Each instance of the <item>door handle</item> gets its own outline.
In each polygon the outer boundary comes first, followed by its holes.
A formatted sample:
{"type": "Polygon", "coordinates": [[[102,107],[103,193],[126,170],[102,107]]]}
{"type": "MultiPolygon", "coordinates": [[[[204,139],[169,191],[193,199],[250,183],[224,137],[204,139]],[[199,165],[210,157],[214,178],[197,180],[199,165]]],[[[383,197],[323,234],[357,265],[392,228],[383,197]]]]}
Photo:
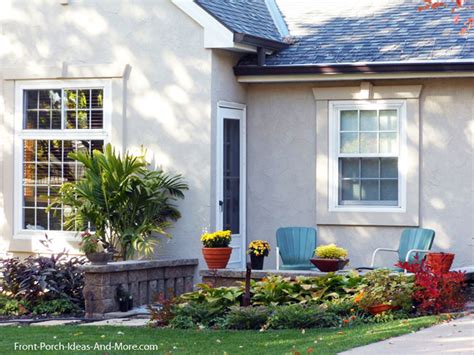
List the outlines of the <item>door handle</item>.
{"type": "Polygon", "coordinates": [[[223,209],[224,202],[221,200],[218,201],[218,202],[221,212],[223,209]]]}

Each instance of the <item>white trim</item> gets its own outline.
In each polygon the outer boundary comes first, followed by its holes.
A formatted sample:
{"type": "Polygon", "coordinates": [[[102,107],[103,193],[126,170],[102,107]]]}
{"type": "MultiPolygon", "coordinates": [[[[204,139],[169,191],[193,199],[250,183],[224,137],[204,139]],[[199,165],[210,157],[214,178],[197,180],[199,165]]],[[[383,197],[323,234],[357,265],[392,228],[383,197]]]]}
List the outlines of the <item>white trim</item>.
{"type": "Polygon", "coordinates": [[[216,230],[223,229],[221,208],[218,201],[223,201],[223,130],[223,122],[224,118],[229,119],[235,119],[240,120],[240,209],[240,235],[242,244],[241,247],[241,263],[240,267],[245,267],[246,255],[246,105],[227,101],[219,101],[217,104],[216,141],[216,194],[215,204],[216,230]],[[232,110],[236,111],[234,115],[230,114],[232,110]],[[226,117],[223,116],[226,110],[226,117]]]}
{"type": "MultiPolygon", "coordinates": [[[[406,165],[407,145],[406,119],[406,100],[372,100],[362,101],[358,100],[356,101],[329,101],[329,157],[328,202],[328,212],[379,212],[402,213],[406,212],[406,191],[407,169],[406,165]],[[399,173],[398,206],[381,206],[339,205],[339,190],[338,157],[342,155],[339,152],[339,114],[340,110],[345,108],[364,109],[381,109],[394,108],[398,110],[399,114],[398,126],[399,136],[399,151],[397,155],[399,160],[399,173]]],[[[363,156],[394,156],[393,154],[367,154],[363,156]]],[[[351,155],[344,154],[346,157],[351,155]]],[[[362,156],[358,153],[357,156],[362,156]]]]}
{"type": "Polygon", "coordinates": [[[82,80],[51,80],[15,81],[15,97],[14,130],[15,135],[14,148],[14,212],[13,239],[28,240],[33,238],[44,237],[45,232],[51,237],[56,237],[68,240],[77,240],[77,232],[43,230],[27,230],[22,228],[22,207],[23,193],[22,189],[23,171],[23,153],[22,144],[24,139],[103,139],[106,143],[110,141],[110,134],[112,131],[112,84],[110,79],[104,79],[100,80],[94,79],[86,79],[82,80]],[[103,113],[103,129],[96,130],[72,129],[38,130],[23,130],[23,90],[30,89],[58,89],[61,88],[104,88],[103,113]]]}
{"type": "Polygon", "coordinates": [[[366,80],[381,79],[410,79],[433,78],[457,78],[474,77],[474,72],[411,72],[407,73],[394,73],[372,74],[365,73],[357,74],[309,74],[265,75],[245,75],[237,76],[237,81],[241,83],[266,83],[289,82],[307,82],[330,81],[366,80]]]}
{"type": "Polygon", "coordinates": [[[234,43],[234,33],[196,3],[192,0],[171,0],[174,5],[176,6],[190,17],[202,27],[204,31],[204,48],[217,48],[248,52],[257,52],[255,47],[234,43]]]}
{"type": "Polygon", "coordinates": [[[275,1],[276,0],[265,0],[265,3],[268,9],[273,21],[279,32],[282,37],[285,37],[289,35],[289,32],[285,21],[284,20],[279,8],[275,1]]]}

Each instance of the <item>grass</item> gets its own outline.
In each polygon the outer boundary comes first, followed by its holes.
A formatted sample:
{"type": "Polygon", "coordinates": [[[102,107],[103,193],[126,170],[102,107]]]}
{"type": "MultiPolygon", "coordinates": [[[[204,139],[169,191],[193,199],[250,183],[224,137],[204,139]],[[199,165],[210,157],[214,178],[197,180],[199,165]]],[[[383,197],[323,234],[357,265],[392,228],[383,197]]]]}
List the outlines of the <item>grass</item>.
{"type": "Polygon", "coordinates": [[[23,354],[157,354],[299,354],[315,353],[320,354],[335,354],[342,351],[392,337],[408,333],[437,323],[439,318],[431,316],[404,320],[391,321],[386,323],[362,325],[350,328],[330,329],[287,330],[262,332],[254,331],[235,331],[183,330],[102,326],[71,326],[33,327],[4,327],[0,329],[0,354],[15,353],[14,343],[27,344],[36,344],[39,348],[42,342],[48,345],[55,345],[59,344],[76,346],[76,352],[72,348],[40,349],[33,351],[20,351],[23,354]],[[105,345],[110,343],[134,344],[154,344],[158,348],[148,351],[116,350],[104,348],[90,351],[84,351],[79,348],[89,345],[93,350],[96,343],[105,345]]]}

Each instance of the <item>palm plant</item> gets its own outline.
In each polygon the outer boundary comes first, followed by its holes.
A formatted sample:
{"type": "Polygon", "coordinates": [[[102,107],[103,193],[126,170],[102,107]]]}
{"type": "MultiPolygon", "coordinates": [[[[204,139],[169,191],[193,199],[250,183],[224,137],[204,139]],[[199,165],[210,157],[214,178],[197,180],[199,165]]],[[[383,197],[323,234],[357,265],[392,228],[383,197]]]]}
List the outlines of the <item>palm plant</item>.
{"type": "Polygon", "coordinates": [[[104,148],[104,152],[94,150],[92,154],[82,151],[68,154],[71,158],[81,163],[85,168],[84,176],[76,182],[62,184],[58,198],[52,204],[68,206],[69,213],[65,213],[65,227],[70,230],[85,230],[91,225],[95,231],[96,235],[105,249],[119,251],[125,260],[136,254],[151,254],[154,250],[156,240],[152,233],[156,233],[170,237],[166,229],[182,216],[174,203],[178,199],[184,198],[183,191],[189,188],[180,175],[170,175],[160,171],[149,170],[144,155],[136,156],[130,155],[127,151],[122,158],[109,143],[104,148]]]}

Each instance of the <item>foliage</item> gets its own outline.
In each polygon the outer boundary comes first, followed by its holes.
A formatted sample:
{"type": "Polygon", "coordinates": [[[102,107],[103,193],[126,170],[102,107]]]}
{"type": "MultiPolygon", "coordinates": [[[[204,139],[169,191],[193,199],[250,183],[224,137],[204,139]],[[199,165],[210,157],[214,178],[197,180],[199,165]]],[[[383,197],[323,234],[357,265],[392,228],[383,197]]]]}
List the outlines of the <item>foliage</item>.
{"type": "Polygon", "coordinates": [[[322,245],[316,248],[315,251],[315,255],[320,258],[329,259],[345,259],[348,257],[348,253],[346,249],[339,247],[338,247],[334,244],[331,244],[327,245],[322,245]]]}
{"type": "Polygon", "coordinates": [[[150,312],[150,320],[152,325],[157,326],[164,326],[169,325],[170,321],[174,319],[175,315],[174,308],[176,304],[175,299],[166,299],[162,292],[158,297],[157,302],[160,306],[158,309],[154,307],[150,306],[148,308],[150,312]]]}
{"type": "Polygon", "coordinates": [[[81,235],[80,250],[84,252],[85,254],[92,253],[100,251],[99,250],[100,241],[98,235],[94,234],[92,234],[88,231],[85,231],[81,233],[81,235]]]}
{"type": "Polygon", "coordinates": [[[81,312],[78,306],[67,299],[55,299],[53,300],[49,300],[41,302],[32,307],[32,313],[38,315],[48,314],[49,315],[73,314],[81,312]]]}
{"type": "Polygon", "coordinates": [[[190,327],[195,327],[199,325],[207,327],[212,327],[220,318],[224,316],[226,309],[209,303],[185,303],[176,305],[173,310],[175,316],[169,323],[171,327],[180,328],[188,328],[188,325],[193,325],[190,327]]]}
{"type": "Polygon", "coordinates": [[[403,309],[407,311],[411,311],[412,305],[411,296],[413,292],[414,283],[413,282],[413,277],[396,272],[395,273],[387,269],[380,269],[369,272],[364,276],[363,283],[359,288],[359,292],[355,299],[360,307],[364,309],[371,306],[381,304],[389,304],[403,309]]]}
{"type": "Polygon", "coordinates": [[[213,233],[204,233],[201,237],[201,241],[204,247],[209,248],[219,248],[228,247],[231,241],[231,231],[229,230],[221,230],[213,233]]]}
{"type": "Polygon", "coordinates": [[[247,253],[249,254],[253,254],[257,256],[268,256],[269,253],[271,249],[269,244],[267,241],[261,240],[254,240],[249,243],[247,253]]]}
{"type": "Polygon", "coordinates": [[[439,268],[429,268],[423,260],[421,263],[412,264],[404,262],[399,263],[398,265],[410,272],[415,274],[415,286],[413,294],[413,299],[417,307],[418,312],[425,314],[438,314],[443,312],[454,311],[463,309],[466,301],[462,292],[462,288],[465,281],[465,275],[461,272],[452,272],[442,273],[439,268]]]}
{"type": "Polygon", "coordinates": [[[261,307],[233,307],[227,315],[225,319],[225,324],[226,328],[233,329],[243,330],[244,329],[261,329],[267,321],[269,317],[270,313],[270,308],[259,306],[261,307]]]}
{"type": "Polygon", "coordinates": [[[320,303],[324,301],[337,298],[355,293],[357,288],[361,281],[361,277],[357,273],[353,273],[345,275],[337,275],[329,272],[327,275],[320,277],[298,277],[294,280],[277,276],[271,276],[259,281],[251,281],[252,303],[256,305],[277,305],[297,303],[320,303]]]}
{"type": "Polygon", "coordinates": [[[24,300],[19,301],[11,298],[4,295],[0,295],[0,316],[16,316],[25,314],[29,312],[29,308],[30,306],[28,302],[24,300]]]}
{"type": "Polygon", "coordinates": [[[169,175],[161,171],[149,170],[144,154],[135,157],[127,152],[122,156],[108,143],[102,152],[95,150],[90,154],[86,151],[70,152],[69,157],[82,164],[85,168],[83,178],[75,182],[63,184],[58,197],[49,208],[59,205],[69,206],[72,211],[65,216],[65,225],[70,230],[86,230],[89,224],[94,226],[96,235],[104,249],[115,250],[120,250],[123,259],[131,258],[135,253],[148,255],[153,252],[156,242],[152,233],[170,236],[165,230],[171,226],[171,222],[175,221],[182,216],[174,204],[177,199],[184,198],[183,191],[189,187],[182,181],[181,175],[169,175]]]}
{"type": "Polygon", "coordinates": [[[30,256],[22,260],[16,257],[3,259],[0,260],[0,271],[3,277],[0,281],[0,292],[9,294],[13,298],[17,300],[25,300],[34,304],[42,301],[58,299],[66,299],[80,307],[83,305],[83,299],[82,290],[84,285],[83,274],[79,266],[85,263],[84,259],[75,257],[69,258],[66,252],[58,253],[50,256],[30,256]]]}
{"type": "Polygon", "coordinates": [[[334,314],[329,312],[318,306],[311,306],[300,304],[294,304],[290,305],[275,307],[273,313],[268,322],[268,327],[275,329],[306,328],[312,328],[333,327],[339,325],[339,318],[334,314]]]}
{"type": "Polygon", "coordinates": [[[448,1],[452,4],[448,6],[448,2],[444,1],[434,0],[423,0],[424,6],[418,6],[418,11],[433,10],[441,9],[446,8],[451,8],[451,13],[455,14],[453,18],[454,25],[462,22],[462,27],[459,33],[463,35],[468,33],[474,26],[474,17],[465,17],[461,20],[461,15],[464,9],[469,14],[469,9],[473,6],[466,5],[464,0],[454,0],[448,1]]]}
{"type": "Polygon", "coordinates": [[[244,291],[240,288],[234,287],[223,287],[213,288],[206,284],[197,284],[198,289],[197,291],[184,294],[178,297],[177,303],[198,304],[206,304],[209,308],[223,311],[233,306],[240,304],[240,299],[244,291]]]}

